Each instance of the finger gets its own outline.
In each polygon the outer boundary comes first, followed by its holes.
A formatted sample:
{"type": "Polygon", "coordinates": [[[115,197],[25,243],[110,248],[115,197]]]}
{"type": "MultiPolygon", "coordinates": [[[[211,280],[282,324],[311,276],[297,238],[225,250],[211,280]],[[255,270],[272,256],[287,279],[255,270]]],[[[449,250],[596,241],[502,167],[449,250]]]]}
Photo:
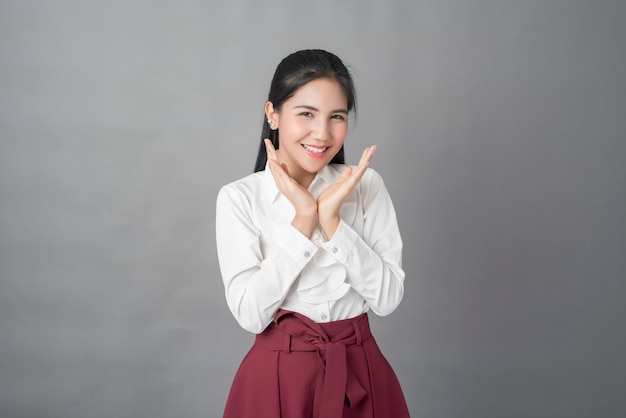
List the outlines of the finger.
{"type": "Polygon", "coordinates": [[[266,150],[266,152],[268,160],[277,160],[276,151],[272,143],[268,138],[264,139],[266,150]]]}
{"type": "Polygon", "coordinates": [[[347,166],[343,171],[340,176],[337,182],[340,182],[345,180],[351,176],[353,170],[351,166],[347,166]]]}
{"type": "Polygon", "coordinates": [[[364,150],[360,161],[359,166],[364,164],[365,165],[369,165],[374,154],[378,146],[374,145],[369,147],[364,150]]]}
{"type": "Polygon", "coordinates": [[[377,147],[375,144],[374,146],[369,147],[364,150],[360,161],[353,175],[360,179],[363,175],[370,163],[374,153],[377,147]]]}
{"type": "Polygon", "coordinates": [[[279,171],[280,171],[278,163],[274,160],[273,160],[268,157],[268,166],[272,175],[275,179],[279,176],[279,171]]]}
{"type": "Polygon", "coordinates": [[[268,160],[272,160],[277,161],[277,154],[275,149],[271,141],[267,138],[265,138],[264,141],[266,149],[266,152],[268,160]]]}

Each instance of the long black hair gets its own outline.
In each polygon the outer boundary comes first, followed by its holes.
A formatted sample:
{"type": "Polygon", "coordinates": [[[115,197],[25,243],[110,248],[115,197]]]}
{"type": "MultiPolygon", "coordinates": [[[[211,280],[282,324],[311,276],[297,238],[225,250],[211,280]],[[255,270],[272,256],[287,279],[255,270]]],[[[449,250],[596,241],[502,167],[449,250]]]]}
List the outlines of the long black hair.
{"type": "MultiPolygon", "coordinates": [[[[351,74],[339,57],[327,51],[316,49],[298,51],[287,56],[280,62],[275,71],[271,84],[267,100],[272,103],[275,110],[280,111],[283,104],[296,93],[299,88],[311,81],[321,78],[327,78],[335,80],[339,83],[347,99],[348,111],[356,110],[356,94],[351,74]]],[[[260,147],[255,166],[255,172],[261,171],[265,169],[267,158],[264,139],[269,138],[276,149],[279,149],[279,129],[272,130],[264,114],[260,147]]],[[[345,159],[343,145],[330,163],[345,164],[345,159]]]]}

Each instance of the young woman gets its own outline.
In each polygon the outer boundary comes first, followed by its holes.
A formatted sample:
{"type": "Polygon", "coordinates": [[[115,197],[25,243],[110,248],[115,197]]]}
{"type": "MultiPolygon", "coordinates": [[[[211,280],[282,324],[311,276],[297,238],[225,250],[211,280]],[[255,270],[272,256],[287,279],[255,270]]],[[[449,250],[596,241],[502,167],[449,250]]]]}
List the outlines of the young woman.
{"type": "Polygon", "coordinates": [[[405,400],[396,376],[379,349],[370,331],[367,314],[369,310],[379,315],[390,314],[402,300],[405,274],[401,266],[402,243],[392,202],[380,176],[368,167],[377,146],[365,148],[357,167],[345,166],[343,145],[348,131],[349,113],[355,109],[355,94],[351,74],[336,55],[322,50],[304,50],[293,53],[282,60],[276,69],[266,104],[261,144],[254,173],[223,187],[218,194],[216,224],[218,255],[228,306],[242,328],[258,335],[236,374],[223,417],[249,418],[349,418],[353,417],[400,418],[409,416],[405,400]]]}

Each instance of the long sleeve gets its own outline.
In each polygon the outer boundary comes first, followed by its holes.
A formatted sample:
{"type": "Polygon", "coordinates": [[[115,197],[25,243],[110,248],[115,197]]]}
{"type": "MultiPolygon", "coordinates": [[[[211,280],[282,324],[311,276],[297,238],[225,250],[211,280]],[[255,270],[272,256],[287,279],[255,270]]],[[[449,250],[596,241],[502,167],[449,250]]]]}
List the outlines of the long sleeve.
{"type": "Polygon", "coordinates": [[[251,195],[244,193],[235,183],[223,187],[218,194],[216,206],[216,236],[218,257],[228,306],[238,323],[245,329],[254,333],[261,333],[273,319],[275,314],[302,270],[313,257],[319,248],[287,222],[274,229],[272,238],[274,244],[269,249],[262,246],[263,233],[256,218],[254,203],[250,201],[251,195]]]}
{"type": "Polygon", "coordinates": [[[392,201],[379,174],[369,168],[360,185],[360,191],[363,208],[363,224],[360,233],[342,220],[332,239],[324,244],[324,249],[333,255],[337,261],[345,267],[348,282],[356,292],[360,294],[375,313],[382,316],[387,315],[394,311],[403,298],[405,273],[402,267],[402,242],[392,201]]]}

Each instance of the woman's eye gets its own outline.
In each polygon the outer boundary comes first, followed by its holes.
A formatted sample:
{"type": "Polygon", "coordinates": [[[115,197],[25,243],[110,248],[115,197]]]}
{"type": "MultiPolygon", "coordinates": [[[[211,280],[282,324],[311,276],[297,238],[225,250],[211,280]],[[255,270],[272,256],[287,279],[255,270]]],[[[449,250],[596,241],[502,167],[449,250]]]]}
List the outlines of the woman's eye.
{"type": "Polygon", "coordinates": [[[340,114],[336,114],[331,117],[332,119],[341,120],[345,120],[345,117],[344,116],[340,114]]]}
{"type": "Polygon", "coordinates": [[[299,114],[302,116],[307,117],[311,117],[314,115],[310,112],[303,112],[299,114]]]}

